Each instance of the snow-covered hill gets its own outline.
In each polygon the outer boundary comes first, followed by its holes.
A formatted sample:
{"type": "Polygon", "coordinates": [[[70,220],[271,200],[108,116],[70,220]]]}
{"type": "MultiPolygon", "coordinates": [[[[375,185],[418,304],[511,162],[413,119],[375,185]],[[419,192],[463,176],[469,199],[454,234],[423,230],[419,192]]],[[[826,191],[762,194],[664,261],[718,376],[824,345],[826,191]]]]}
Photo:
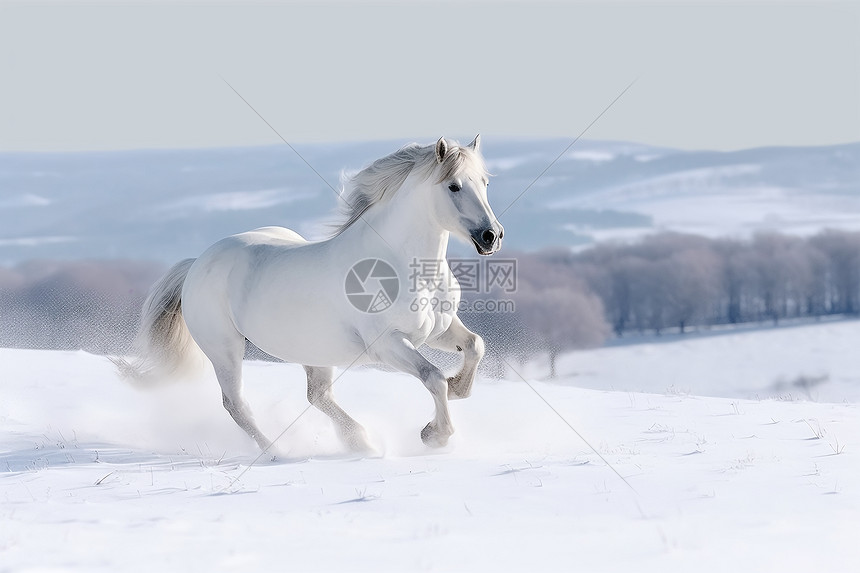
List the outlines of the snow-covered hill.
{"type": "MultiPolygon", "coordinates": [[[[348,371],[334,389],[342,405],[366,425],[381,454],[377,458],[353,459],[342,452],[327,418],[306,406],[300,366],[249,361],[245,377],[250,401],[262,426],[274,436],[300,416],[278,443],[278,460],[265,458],[251,466],[258,452],[221,407],[217,385],[211,378],[139,392],[118,380],[106,358],[82,353],[0,349],[0,571],[515,571],[853,571],[860,557],[855,537],[860,525],[860,464],[858,457],[860,378],[860,322],[842,322],[645,345],[620,346],[567,355],[560,363],[561,379],[551,382],[529,379],[536,390],[629,482],[631,489],[513,371],[503,380],[480,380],[471,399],[451,404],[457,433],[442,451],[425,449],[417,434],[432,412],[432,401],[419,382],[399,374],[367,370],[348,371]],[[820,380],[814,387],[792,385],[804,378],[820,380]]],[[[541,363],[525,366],[526,374],[540,372],[541,363]]]]}
{"type": "MultiPolygon", "coordinates": [[[[746,235],[762,229],[808,234],[826,228],[860,229],[860,144],[807,148],[768,148],[729,152],[690,152],[619,142],[579,141],[520,198],[516,199],[571,141],[567,140],[485,140],[484,153],[492,173],[491,202],[506,227],[506,246],[515,249],[587,244],[609,238],[633,237],[663,229],[714,235],[746,235]]],[[[222,236],[265,225],[282,224],[314,237],[322,236],[336,206],[336,193],[284,145],[259,148],[59,154],[0,153],[0,263],[36,258],[92,258],[115,257],[171,261],[196,254],[222,236]]],[[[356,169],[398,148],[404,141],[299,146],[302,155],[337,190],[341,171],[356,169]]]]}

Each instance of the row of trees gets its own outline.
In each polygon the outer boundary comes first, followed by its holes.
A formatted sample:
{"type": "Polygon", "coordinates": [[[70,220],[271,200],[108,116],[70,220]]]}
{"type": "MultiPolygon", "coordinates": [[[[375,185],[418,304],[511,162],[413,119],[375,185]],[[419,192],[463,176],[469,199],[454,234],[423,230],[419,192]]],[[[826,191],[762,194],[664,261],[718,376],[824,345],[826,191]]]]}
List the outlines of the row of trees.
{"type": "Polygon", "coordinates": [[[562,256],[544,255],[584,281],[602,300],[614,332],[620,337],[630,331],[651,331],[658,334],[669,327],[677,327],[682,333],[688,326],[695,326],[767,321],[777,322],[787,318],[833,315],[854,315],[860,313],[860,233],[829,231],[807,238],[761,233],[750,240],[710,239],[690,235],[666,234],[650,237],[635,245],[603,245],[575,255],[562,256]]]}
{"type": "Polygon", "coordinates": [[[11,268],[0,268],[0,346],[24,348],[81,349],[101,353],[115,353],[127,350],[138,323],[140,310],[147,291],[163,270],[160,265],[133,261],[33,261],[11,268]]]}
{"type": "MultiPolygon", "coordinates": [[[[860,314],[860,233],[829,231],[807,238],[761,233],[749,240],[715,239],[679,234],[654,235],[634,244],[603,244],[575,253],[565,250],[549,250],[528,254],[508,254],[517,261],[516,291],[512,293],[498,292],[489,296],[514,300],[514,312],[464,313],[463,320],[487,339],[489,353],[487,367],[499,371],[512,359],[521,363],[540,352],[548,354],[553,373],[558,352],[600,345],[611,335],[622,337],[633,332],[658,335],[669,329],[682,332],[695,327],[825,316],[860,314]]],[[[0,268],[0,342],[2,346],[87,350],[112,353],[125,351],[137,326],[140,306],[150,285],[164,269],[156,264],[125,261],[78,261],[74,262],[32,262],[10,269],[0,268]]],[[[487,298],[486,293],[466,295],[466,299],[487,298]]]]}
{"type": "Polygon", "coordinates": [[[563,249],[518,255],[517,292],[511,295],[517,306],[513,317],[475,316],[469,318],[477,329],[497,342],[490,349],[521,360],[539,351],[547,353],[554,374],[556,355],[561,351],[600,345],[612,333],[620,338],[633,332],[658,335],[671,328],[683,334],[688,328],[767,321],[775,324],[784,319],[860,314],[860,232],[827,231],[808,238],[764,233],[747,240],[717,239],[673,233],[650,236],[635,244],[606,243],[575,253],[563,249]]]}

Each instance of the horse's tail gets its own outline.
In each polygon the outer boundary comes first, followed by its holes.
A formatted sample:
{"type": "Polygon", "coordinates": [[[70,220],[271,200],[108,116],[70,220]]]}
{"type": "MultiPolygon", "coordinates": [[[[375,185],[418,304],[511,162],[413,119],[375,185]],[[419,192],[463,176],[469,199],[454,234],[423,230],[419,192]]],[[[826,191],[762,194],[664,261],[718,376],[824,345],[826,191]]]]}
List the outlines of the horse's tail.
{"type": "Polygon", "coordinates": [[[189,270],[195,259],[186,259],[176,264],[160,279],[152,287],[143,305],[140,328],[131,347],[136,354],[134,359],[111,358],[123,377],[135,383],[147,383],[165,380],[188,373],[204,363],[199,359],[202,353],[193,340],[182,315],[182,288],[189,270]]]}

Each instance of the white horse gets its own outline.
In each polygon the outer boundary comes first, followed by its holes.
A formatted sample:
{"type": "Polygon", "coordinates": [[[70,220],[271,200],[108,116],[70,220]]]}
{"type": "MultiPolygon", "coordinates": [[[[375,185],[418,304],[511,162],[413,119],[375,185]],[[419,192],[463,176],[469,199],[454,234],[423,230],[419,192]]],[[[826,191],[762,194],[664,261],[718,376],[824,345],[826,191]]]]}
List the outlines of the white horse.
{"type": "Polygon", "coordinates": [[[500,248],[503,232],[487,201],[487,175],[477,138],[465,148],[441,138],[432,146],[408,145],[368,166],[348,180],[347,219],[330,239],[311,243],[287,228],[267,227],[229,237],[214,244],[198,258],[179,262],[154,286],[145,302],[136,347],[140,354],[133,362],[117,361],[123,374],[138,379],[174,374],[186,365],[198,346],[212,363],[222,390],[224,408],[264,451],[272,445],[257,426],[242,391],[242,364],[246,338],[267,353],[288,362],[303,364],[307,374],[307,400],[332,419],[342,440],[355,451],[370,450],[365,429],[338,406],[332,392],[334,367],[365,363],[384,363],[420,379],[435,399],[435,416],[419,434],[428,446],[444,446],[454,431],[447,400],[468,397],[485,347],[482,338],[465,327],[456,314],[460,297],[459,286],[445,259],[450,234],[472,243],[480,255],[491,255],[500,248]],[[463,353],[464,361],[459,373],[448,379],[416,349],[423,344],[446,351],[463,353]],[[420,280],[414,293],[405,287],[416,261],[440,261],[434,280],[420,280]],[[445,304],[415,304],[431,298],[445,304]]]}

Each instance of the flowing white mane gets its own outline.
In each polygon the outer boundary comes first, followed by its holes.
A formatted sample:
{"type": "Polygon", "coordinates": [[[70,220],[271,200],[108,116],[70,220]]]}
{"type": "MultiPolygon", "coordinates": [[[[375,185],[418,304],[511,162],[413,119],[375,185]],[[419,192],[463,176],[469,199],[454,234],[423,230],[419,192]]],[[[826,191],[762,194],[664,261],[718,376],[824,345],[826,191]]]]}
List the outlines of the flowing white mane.
{"type": "Polygon", "coordinates": [[[345,180],[342,200],[343,222],[336,224],[335,236],[339,234],[349,227],[374,205],[389,201],[413,171],[419,174],[426,179],[436,172],[435,182],[440,182],[455,176],[468,168],[475,169],[484,176],[487,172],[481,156],[469,147],[463,147],[455,142],[449,142],[448,150],[441,165],[437,160],[433,144],[423,146],[416,143],[409,144],[389,155],[379,159],[345,180]]]}

